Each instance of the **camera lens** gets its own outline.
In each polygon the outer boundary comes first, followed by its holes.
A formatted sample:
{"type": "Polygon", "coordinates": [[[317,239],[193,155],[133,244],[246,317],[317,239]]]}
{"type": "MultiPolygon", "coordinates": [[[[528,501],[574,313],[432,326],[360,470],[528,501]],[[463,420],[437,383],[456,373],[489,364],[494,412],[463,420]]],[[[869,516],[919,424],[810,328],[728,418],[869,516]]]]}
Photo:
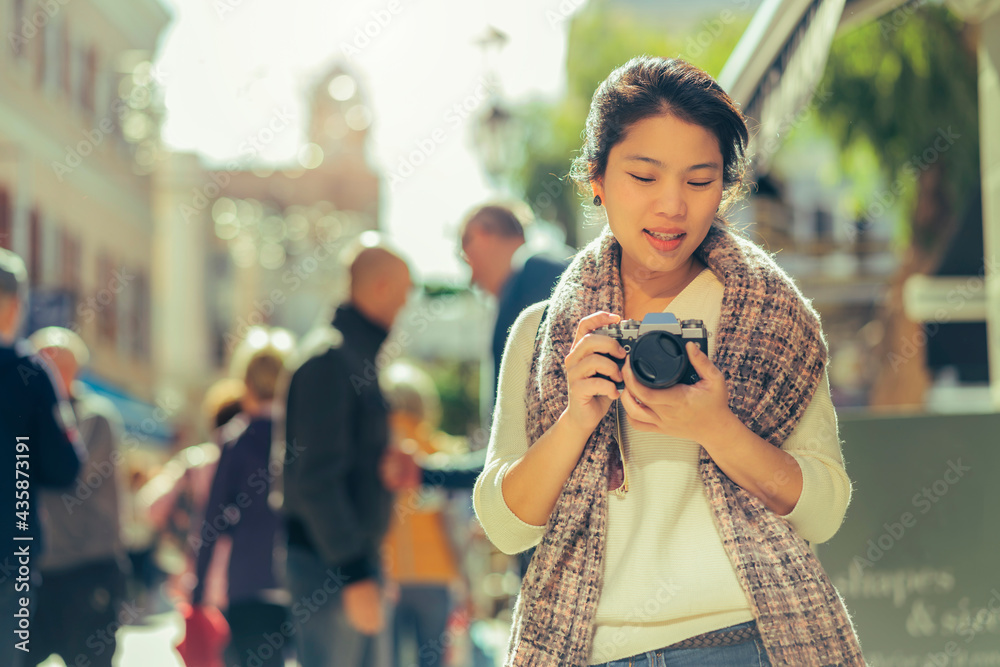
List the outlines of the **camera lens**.
{"type": "Polygon", "coordinates": [[[653,331],[640,336],[630,354],[632,371],[645,386],[658,389],[670,387],[679,382],[687,365],[686,354],[677,337],[663,331],[653,331]]]}

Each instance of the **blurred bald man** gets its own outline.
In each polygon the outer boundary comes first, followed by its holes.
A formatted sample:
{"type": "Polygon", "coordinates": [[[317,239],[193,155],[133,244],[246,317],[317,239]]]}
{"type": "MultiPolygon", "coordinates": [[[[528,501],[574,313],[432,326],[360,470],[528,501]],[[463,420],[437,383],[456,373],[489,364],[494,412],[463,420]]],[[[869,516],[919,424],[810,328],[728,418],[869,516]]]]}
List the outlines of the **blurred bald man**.
{"type": "Polygon", "coordinates": [[[380,478],[379,465],[389,443],[387,406],[378,386],[376,357],[412,287],[410,272],[404,259],[376,237],[365,235],[350,257],[350,298],[337,309],[332,325],[308,335],[288,387],[285,421],[284,511],[288,535],[287,573],[301,667],[375,667],[378,642],[373,638],[383,630],[380,588],[380,548],[387,529],[393,497],[380,478]]]}

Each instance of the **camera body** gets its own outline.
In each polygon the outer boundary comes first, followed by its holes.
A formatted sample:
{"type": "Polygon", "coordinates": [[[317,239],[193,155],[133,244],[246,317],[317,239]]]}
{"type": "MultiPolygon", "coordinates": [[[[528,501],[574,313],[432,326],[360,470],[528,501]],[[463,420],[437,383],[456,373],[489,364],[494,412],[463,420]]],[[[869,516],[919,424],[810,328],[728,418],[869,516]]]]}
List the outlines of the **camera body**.
{"type": "MultiPolygon", "coordinates": [[[[666,312],[647,313],[642,322],[627,320],[597,329],[592,333],[616,339],[628,354],[623,360],[604,353],[621,368],[627,359],[635,376],[643,385],[655,389],[664,389],[679,383],[691,385],[697,383],[700,378],[690,363],[685,348],[686,342],[695,342],[704,354],[708,354],[707,338],[708,334],[701,319],[690,319],[679,322],[674,314],[666,312]]],[[[619,390],[624,389],[624,384],[615,382],[619,390]]],[[[595,377],[609,378],[599,374],[595,377]]]]}

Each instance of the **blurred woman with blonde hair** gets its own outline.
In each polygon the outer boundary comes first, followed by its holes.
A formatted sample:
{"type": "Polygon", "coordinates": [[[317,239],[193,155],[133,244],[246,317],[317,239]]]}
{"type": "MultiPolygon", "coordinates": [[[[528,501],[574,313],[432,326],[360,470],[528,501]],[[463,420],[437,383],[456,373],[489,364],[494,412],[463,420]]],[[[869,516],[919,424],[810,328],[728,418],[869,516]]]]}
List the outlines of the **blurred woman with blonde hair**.
{"type": "Polygon", "coordinates": [[[234,352],[231,364],[231,376],[242,379],[246,389],[242,404],[243,419],[236,420],[224,432],[222,449],[200,531],[190,542],[196,553],[196,575],[198,580],[191,597],[192,606],[202,604],[213,548],[220,535],[227,532],[233,540],[228,572],[228,604],[225,614],[232,633],[225,664],[284,665],[281,651],[265,644],[266,651],[261,650],[262,638],[266,633],[278,633],[286,618],[286,595],[280,590],[274,554],[281,519],[267,502],[273,475],[268,466],[272,433],[272,405],[284,366],[295,345],[293,335],[285,329],[254,327],[234,352]]]}
{"type": "MultiPolygon", "coordinates": [[[[397,664],[415,664],[421,667],[437,667],[445,663],[447,623],[453,602],[453,591],[462,581],[458,558],[450,534],[445,514],[447,499],[443,490],[424,486],[398,495],[384,550],[388,576],[399,587],[394,612],[394,651],[397,664]],[[416,660],[403,660],[412,644],[416,645],[416,660]]],[[[417,366],[404,362],[396,362],[381,375],[380,382],[391,409],[390,425],[394,447],[423,462],[443,449],[444,435],[438,429],[441,411],[439,395],[432,378],[417,366]]]]}

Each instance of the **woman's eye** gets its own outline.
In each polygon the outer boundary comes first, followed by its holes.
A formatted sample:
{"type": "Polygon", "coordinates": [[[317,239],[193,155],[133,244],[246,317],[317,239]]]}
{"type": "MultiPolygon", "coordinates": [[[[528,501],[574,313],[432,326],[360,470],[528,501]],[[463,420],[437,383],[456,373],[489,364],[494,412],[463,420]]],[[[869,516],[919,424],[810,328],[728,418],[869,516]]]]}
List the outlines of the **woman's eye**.
{"type": "Polygon", "coordinates": [[[690,185],[698,187],[704,187],[712,184],[714,181],[710,180],[709,181],[699,182],[689,182],[690,185]]]}
{"type": "Polygon", "coordinates": [[[630,173],[629,175],[633,177],[636,180],[643,183],[648,183],[653,182],[654,179],[650,178],[644,178],[630,173]]]}

